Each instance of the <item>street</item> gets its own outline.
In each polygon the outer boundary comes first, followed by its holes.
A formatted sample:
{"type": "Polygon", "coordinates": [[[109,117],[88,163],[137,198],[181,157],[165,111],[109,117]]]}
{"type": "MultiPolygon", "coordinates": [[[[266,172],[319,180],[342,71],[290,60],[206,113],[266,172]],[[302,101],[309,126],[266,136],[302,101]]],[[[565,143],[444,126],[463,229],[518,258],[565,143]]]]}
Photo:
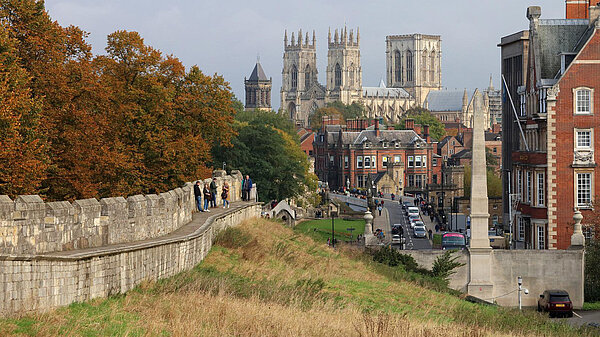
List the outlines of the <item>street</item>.
{"type": "MultiPolygon", "coordinates": [[[[384,205],[389,213],[390,225],[397,224],[401,224],[403,229],[404,236],[406,239],[405,249],[410,250],[417,250],[432,249],[431,242],[426,238],[415,238],[403,210],[401,204],[397,201],[391,201],[390,199],[386,199],[384,205]]],[[[402,197],[402,201],[409,201],[412,203],[414,199],[409,197],[402,197]]],[[[427,227],[428,222],[424,221],[427,230],[432,229],[427,227]]],[[[423,218],[422,213],[421,216],[423,218]]]]}

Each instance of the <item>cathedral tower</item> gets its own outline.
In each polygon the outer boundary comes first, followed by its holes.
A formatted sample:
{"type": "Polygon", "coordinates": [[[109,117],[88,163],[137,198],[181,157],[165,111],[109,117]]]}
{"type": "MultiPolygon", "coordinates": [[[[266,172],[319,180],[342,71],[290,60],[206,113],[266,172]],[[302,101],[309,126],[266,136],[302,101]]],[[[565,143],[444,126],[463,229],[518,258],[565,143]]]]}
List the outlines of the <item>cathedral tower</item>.
{"type": "Polygon", "coordinates": [[[313,30],[311,43],[308,32],[303,38],[302,30],[299,30],[297,39],[292,31],[290,43],[288,45],[288,36],[286,31],[284,37],[284,48],[281,95],[281,108],[286,111],[291,120],[301,125],[306,125],[308,121],[308,116],[310,112],[318,107],[314,106],[316,103],[308,101],[305,99],[310,89],[318,85],[317,80],[316,50],[315,43],[315,34],[313,30]]]}
{"type": "Polygon", "coordinates": [[[329,97],[329,101],[339,100],[345,104],[351,104],[353,101],[361,98],[362,90],[362,72],[360,56],[360,37],[358,27],[355,38],[352,30],[348,33],[346,27],[338,31],[336,28],[333,39],[330,30],[328,36],[328,59],[326,88],[329,97]]]}
{"type": "Polygon", "coordinates": [[[414,34],[410,35],[395,35],[386,37],[386,53],[387,87],[401,87],[408,91],[416,100],[417,104],[422,105],[430,90],[441,90],[441,38],[437,35],[431,35],[414,34]]]}
{"type": "Polygon", "coordinates": [[[272,80],[271,78],[267,78],[259,61],[258,60],[249,78],[245,80],[245,89],[246,97],[245,110],[252,110],[256,109],[270,111],[271,109],[271,96],[272,80]]]}

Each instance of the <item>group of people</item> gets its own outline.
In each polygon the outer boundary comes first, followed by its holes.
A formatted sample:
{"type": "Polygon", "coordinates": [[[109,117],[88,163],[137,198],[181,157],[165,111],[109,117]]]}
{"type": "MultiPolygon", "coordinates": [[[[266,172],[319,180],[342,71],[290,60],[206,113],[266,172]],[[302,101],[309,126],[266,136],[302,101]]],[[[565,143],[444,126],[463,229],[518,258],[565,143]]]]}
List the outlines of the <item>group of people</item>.
{"type": "MultiPolygon", "coordinates": [[[[210,212],[210,208],[216,208],[218,204],[216,204],[218,188],[216,178],[213,178],[210,184],[206,182],[202,188],[201,181],[197,181],[194,187],[194,194],[198,211],[203,212],[210,212]],[[205,203],[201,203],[203,199],[205,203]]],[[[230,190],[230,186],[226,180],[221,188],[222,208],[229,208],[230,206],[229,196],[230,190]]],[[[242,200],[247,201],[249,200],[250,191],[252,187],[252,181],[247,174],[242,183],[242,200]]]]}

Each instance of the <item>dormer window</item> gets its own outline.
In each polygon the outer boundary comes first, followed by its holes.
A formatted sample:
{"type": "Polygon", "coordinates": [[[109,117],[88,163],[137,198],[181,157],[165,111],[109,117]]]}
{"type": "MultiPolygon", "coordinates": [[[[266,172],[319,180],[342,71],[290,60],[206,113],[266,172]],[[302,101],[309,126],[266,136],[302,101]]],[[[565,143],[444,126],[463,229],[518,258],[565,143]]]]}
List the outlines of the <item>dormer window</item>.
{"type": "Polygon", "coordinates": [[[574,59],[576,57],[577,53],[561,53],[561,74],[565,74],[564,73],[574,59]]]}
{"type": "Polygon", "coordinates": [[[395,148],[399,148],[400,146],[399,142],[395,142],[395,148]]]}
{"type": "Polygon", "coordinates": [[[388,148],[388,142],[383,142],[383,148],[388,148]]]}

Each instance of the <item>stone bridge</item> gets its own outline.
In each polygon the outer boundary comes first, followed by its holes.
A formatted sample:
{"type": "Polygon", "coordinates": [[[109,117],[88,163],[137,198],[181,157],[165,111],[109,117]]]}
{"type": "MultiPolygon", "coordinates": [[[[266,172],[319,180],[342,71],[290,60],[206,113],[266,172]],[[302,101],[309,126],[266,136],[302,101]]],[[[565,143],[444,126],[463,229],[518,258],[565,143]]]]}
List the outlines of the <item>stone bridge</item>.
{"type": "Polygon", "coordinates": [[[280,219],[284,221],[288,226],[293,227],[297,219],[295,210],[292,209],[286,200],[282,200],[270,211],[268,213],[271,218],[276,219],[280,219]]]}
{"type": "Polygon", "coordinates": [[[143,281],[168,277],[191,268],[203,260],[211,248],[216,235],[221,230],[230,226],[234,226],[247,219],[260,216],[261,204],[256,202],[241,202],[241,172],[233,171],[231,176],[226,176],[224,171],[215,171],[214,176],[219,187],[226,181],[230,184],[231,209],[213,209],[211,213],[196,212],[192,183],[186,183],[184,187],[156,195],[141,195],[115,198],[78,200],[72,203],[64,201],[44,203],[39,196],[20,196],[14,202],[6,196],[0,196],[0,292],[0,314],[5,316],[34,311],[45,311],[76,302],[123,293],[132,289],[143,281]]]}

